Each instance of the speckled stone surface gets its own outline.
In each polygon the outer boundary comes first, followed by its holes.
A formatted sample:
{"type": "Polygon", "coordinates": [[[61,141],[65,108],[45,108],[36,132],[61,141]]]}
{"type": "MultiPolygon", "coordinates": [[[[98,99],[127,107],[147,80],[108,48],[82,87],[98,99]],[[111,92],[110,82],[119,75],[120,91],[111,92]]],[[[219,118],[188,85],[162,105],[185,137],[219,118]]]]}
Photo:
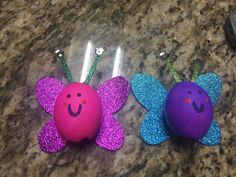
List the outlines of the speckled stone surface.
{"type": "Polygon", "coordinates": [[[35,177],[96,177],[141,177],[164,176],[173,177],[177,176],[198,177],[236,176],[236,55],[229,47],[225,39],[223,25],[230,9],[236,8],[235,0],[222,1],[186,0],[166,0],[162,1],[152,0],[107,1],[97,0],[54,0],[48,1],[10,0],[1,0],[0,5],[0,120],[0,177],[7,177],[11,176],[18,177],[30,176],[35,177]],[[139,137],[140,124],[146,112],[135,100],[131,93],[126,105],[117,115],[126,132],[126,139],[124,147],[118,152],[108,152],[96,146],[94,142],[69,145],[62,152],[55,154],[47,154],[39,150],[37,139],[37,134],[49,117],[37,104],[34,94],[34,85],[39,78],[50,75],[65,81],[59,62],[53,59],[52,50],[58,47],[65,50],[68,61],[76,80],[79,80],[83,61],[87,44],[89,39],[95,47],[104,47],[107,51],[100,63],[91,84],[96,87],[111,76],[115,52],[118,45],[122,50],[122,63],[120,74],[129,78],[136,72],[147,72],[163,82],[169,88],[175,82],[166,69],[164,62],[158,58],[158,54],[162,51],[171,49],[178,46],[174,66],[184,79],[190,79],[194,61],[201,60],[204,64],[203,73],[208,71],[218,73],[223,78],[223,95],[215,109],[215,115],[222,130],[222,141],[220,145],[212,147],[206,147],[197,143],[170,140],[159,146],[148,146],[139,137]]]}

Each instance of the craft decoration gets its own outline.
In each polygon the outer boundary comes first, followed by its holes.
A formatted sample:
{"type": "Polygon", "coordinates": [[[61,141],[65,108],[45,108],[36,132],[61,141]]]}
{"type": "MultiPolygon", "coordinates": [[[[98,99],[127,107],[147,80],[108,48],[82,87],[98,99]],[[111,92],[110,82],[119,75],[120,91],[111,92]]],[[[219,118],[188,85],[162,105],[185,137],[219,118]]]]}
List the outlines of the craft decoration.
{"type": "Polygon", "coordinates": [[[173,136],[191,138],[196,140],[205,145],[215,145],[220,143],[221,135],[219,126],[213,115],[213,108],[216,104],[222,92],[222,85],[221,78],[217,75],[213,73],[208,73],[197,76],[200,69],[200,65],[196,64],[193,74],[192,81],[182,81],[170,62],[171,55],[162,54],[162,58],[164,58],[168,67],[176,82],[176,84],[168,91],[161,82],[157,80],[153,77],[144,73],[140,73],[133,76],[131,80],[131,87],[134,95],[140,104],[144,106],[148,111],[141,125],[141,137],[146,143],[152,145],[159,144],[173,136]]]}
{"type": "Polygon", "coordinates": [[[40,148],[45,152],[53,153],[61,150],[70,142],[79,142],[84,139],[92,139],[95,137],[96,144],[101,147],[108,150],[117,150],[121,148],[124,142],[124,131],[118,120],[114,117],[114,113],[118,112],[125,103],[129,92],[129,82],[124,77],[118,76],[106,81],[95,90],[89,85],[89,83],[95,71],[97,63],[104,51],[102,48],[96,48],[96,57],[90,70],[85,82],[81,83],[74,82],[74,79],[64,57],[64,53],[58,49],[55,52],[62,65],[69,84],[62,83],[60,80],[50,77],[45,77],[37,81],[35,89],[36,98],[41,106],[51,117],[51,118],[43,127],[39,133],[38,138],[40,148]]]}

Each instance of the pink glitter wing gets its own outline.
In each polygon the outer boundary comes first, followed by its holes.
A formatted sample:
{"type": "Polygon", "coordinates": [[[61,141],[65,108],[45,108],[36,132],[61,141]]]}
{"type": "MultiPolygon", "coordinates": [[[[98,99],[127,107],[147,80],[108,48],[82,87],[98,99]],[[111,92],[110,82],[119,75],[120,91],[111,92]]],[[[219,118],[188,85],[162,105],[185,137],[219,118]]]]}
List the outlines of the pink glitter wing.
{"type": "Polygon", "coordinates": [[[112,79],[107,81],[106,81],[98,88],[97,92],[100,96],[103,109],[103,112],[101,124],[99,132],[96,138],[96,143],[101,147],[108,150],[117,150],[121,148],[124,142],[124,131],[117,119],[113,116],[113,114],[120,110],[125,103],[128,96],[129,90],[130,88],[129,83],[125,78],[121,77],[116,77],[112,79]]]}
{"type": "Polygon", "coordinates": [[[55,126],[55,123],[53,119],[49,119],[51,120],[47,122],[41,130],[38,135],[38,139],[40,147],[42,151],[50,153],[54,153],[59,151],[64,148],[66,144],[66,140],[65,140],[59,135],[55,126]]]}
{"type": "Polygon", "coordinates": [[[60,81],[54,78],[50,77],[45,77],[37,81],[35,89],[36,98],[39,103],[45,111],[51,115],[55,114],[54,113],[54,106],[58,95],[62,90],[65,85],[60,81]]]}

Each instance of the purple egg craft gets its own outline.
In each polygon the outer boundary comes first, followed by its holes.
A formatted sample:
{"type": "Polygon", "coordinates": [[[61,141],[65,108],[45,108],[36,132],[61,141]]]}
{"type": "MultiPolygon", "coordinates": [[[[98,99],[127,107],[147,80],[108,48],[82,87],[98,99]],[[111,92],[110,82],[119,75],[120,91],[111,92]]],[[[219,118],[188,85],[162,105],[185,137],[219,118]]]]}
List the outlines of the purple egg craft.
{"type": "Polygon", "coordinates": [[[198,139],[204,137],[211,125],[213,118],[213,107],[210,98],[204,89],[199,86],[193,82],[181,82],[174,85],[169,92],[166,99],[165,112],[165,117],[169,127],[175,135],[190,138],[198,139]]]}
{"type": "Polygon", "coordinates": [[[134,95],[139,103],[145,107],[148,111],[141,125],[140,133],[142,138],[146,143],[151,145],[160,144],[166,140],[173,136],[189,138],[196,140],[205,145],[215,145],[220,143],[221,138],[221,134],[219,126],[214,116],[214,107],[221,95],[222,89],[222,85],[221,78],[217,75],[213,73],[208,73],[197,76],[200,69],[200,65],[196,63],[191,81],[181,81],[179,76],[170,63],[168,58],[166,61],[168,67],[176,82],[177,83],[168,90],[156,79],[144,73],[140,73],[133,76],[131,80],[131,87],[134,95]]]}

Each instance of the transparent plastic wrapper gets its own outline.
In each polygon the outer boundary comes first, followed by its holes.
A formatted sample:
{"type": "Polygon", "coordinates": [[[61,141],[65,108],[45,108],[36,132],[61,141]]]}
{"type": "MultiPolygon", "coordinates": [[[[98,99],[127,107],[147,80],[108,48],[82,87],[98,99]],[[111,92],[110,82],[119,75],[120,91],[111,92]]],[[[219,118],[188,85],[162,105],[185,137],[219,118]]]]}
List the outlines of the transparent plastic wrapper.
{"type": "Polygon", "coordinates": [[[65,56],[66,60],[74,78],[75,82],[85,82],[86,78],[88,75],[91,67],[94,61],[96,56],[95,49],[98,48],[103,48],[105,52],[101,55],[101,59],[98,62],[96,69],[93,76],[92,77],[90,83],[91,86],[96,87],[98,86],[105,81],[115,77],[118,76],[122,76],[126,78],[127,78],[127,74],[129,69],[129,67],[125,62],[125,57],[124,53],[125,53],[124,49],[120,46],[115,46],[117,45],[106,47],[108,46],[96,45],[92,42],[94,41],[89,40],[85,41],[83,45],[78,46],[78,44],[72,42],[70,46],[68,47],[68,51],[65,56]]]}

